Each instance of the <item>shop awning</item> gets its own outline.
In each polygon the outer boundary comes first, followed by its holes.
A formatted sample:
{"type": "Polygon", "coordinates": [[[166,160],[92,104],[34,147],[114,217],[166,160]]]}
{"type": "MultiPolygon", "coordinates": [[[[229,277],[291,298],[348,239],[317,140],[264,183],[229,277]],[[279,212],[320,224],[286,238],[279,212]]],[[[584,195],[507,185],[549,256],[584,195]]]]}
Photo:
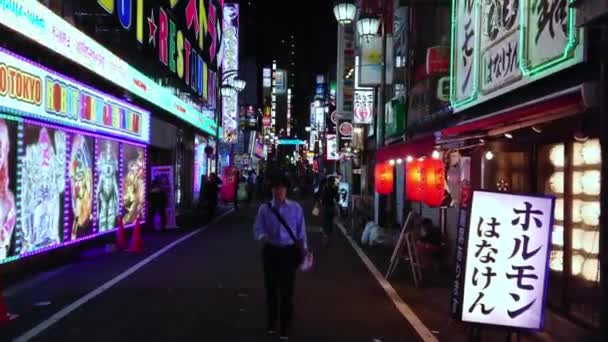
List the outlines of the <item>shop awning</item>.
{"type": "Polygon", "coordinates": [[[582,113],[589,107],[584,96],[584,88],[582,85],[553,95],[514,107],[465,122],[455,126],[444,129],[437,133],[439,143],[457,137],[470,136],[474,137],[499,135],[513,130],[538,124],[582,113]]]}
{"type": "Polygon", "coordinates": [[[377,164],[391,160],[401,159],[405,160],[408,156],[417,157],[425,155],[429,155],[432,153],[435,143],[435,138],[433,134],[423,136],[401,143],[385,147],[377,150],[376,157],[377,164]]]}

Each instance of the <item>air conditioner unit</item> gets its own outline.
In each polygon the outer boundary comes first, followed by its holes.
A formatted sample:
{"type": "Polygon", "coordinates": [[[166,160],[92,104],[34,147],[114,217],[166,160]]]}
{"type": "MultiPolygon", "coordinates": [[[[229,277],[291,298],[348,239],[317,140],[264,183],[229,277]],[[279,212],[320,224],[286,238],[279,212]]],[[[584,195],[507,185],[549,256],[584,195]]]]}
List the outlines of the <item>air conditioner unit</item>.
{"type": "Polygon", "coordinates": [[[601,20],[608,20],[608,0],[576,0],[571,6],[577,9],[577,26],[583,26],[588,25],[601,20]]]}

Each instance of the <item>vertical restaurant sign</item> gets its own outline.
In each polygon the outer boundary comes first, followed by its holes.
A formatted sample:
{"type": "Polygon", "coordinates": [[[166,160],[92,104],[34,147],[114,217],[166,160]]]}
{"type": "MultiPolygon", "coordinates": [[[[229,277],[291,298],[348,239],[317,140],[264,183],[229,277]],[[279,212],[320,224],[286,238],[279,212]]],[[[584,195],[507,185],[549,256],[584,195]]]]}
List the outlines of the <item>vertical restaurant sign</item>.
{"type": "Polygon", "coordinates": [[[374,110],[374,90],[366,90],[358,89],[355,90],[354,105],[354,124],[373,124],[374,110]]]}
{"type": "Polygon", "coordinates": [[[133,40],[140,46],[140,51],[151,56],[156,59],[174,75],[183,81],[185,88],[189,88],[193,93],[213,101],[214,97],[208,97],[207,89],[196,89],[199,84],[206,88],[203,82],[208,78],[208,70],[218,70],[221,54],[220,44],[222,36],[222,29],[221,22],[223,1],[213,0],[171,0],[170,2],[158,0],[97,0],[98,6],[115,17],[116,25],[133,34],[133,40]]]}
{"type": "MultiPolygon", "coordinates": [[[[77,29],[36,0],[0,0],[0,24],[5,26],[33,40],[39,44],[67,58],[115,84],[167,111],[184,121],[215,137],[216,125],[211,115],[207,115],[174,95],[167,89],[159,85],[153,80],[140,72],[118,57],[100,44],[77,29]]],[[[208,76],[209,87],[215,87],[215,75],[210,72],[208,76]]]]}
{"type": "Polygon", "coordinates": [[[464,0],[453,0],[452,11],[452,49],[451,72],[452,76],[451,93],[451,100],[455,113],[506,93],[584,61],[584,28],[577,28],[575,9],[570,7],[571,0],[498,0],[486,1],[464,0]]]}
{"type": "MultiPolygon", "coordinates": [[[[222,44],[222,49],[224,53],[222,68],[224,72],[236,72],[238,75],[239,61],[239,5],[234,3],[226,3],[224,6],[224,17],[223,21],[224,37],[222,44]]],[[[226,96],[222,96],[222,104],[223,108],[222,115],[223,141],[227,143],[236,143],[238,139],[238,116],[239,112],[238,99],[238,92],[232,91],[226,96]]]]}
{"type": "Polygon", "coordinates": [[[150,138],[150,113],[126,102],[82,84],[72,79],[44,68],[0,48],[0,111],[4,111],[22,116],[28,116],[52,122],[84,129],[89,131],[108,134],[141,142],[148,143],[150,138]]]}
{"type": "Polygon", "coordinates": [[[339,160],[338,145],[337,137],[336,134],[326,134],[326,159],[330,161],[332,161],[339,160]]]}
{"type": "Polygon", "coordinates": [[[474,100],[476,90],[477,76],[477,62],[479,27],[479,8],[478,1],[474,0],[452,0],[452,46],[451,50],[452,56],[451,68],[452,72],[452,101],[454,105],[474,100]]]}
{"type": "MultiPolygon", "coordinates": [[[[375,36],[367,40],[363,40],[361,43],[361,63],[355,72],[360,72],[359,81],[361,85],[368,86],[376,86],[381,84],[383,56],[382,49],[382,37],[375,36]]],[[[387,37],[385,64],[386,62],[385,79],[386,84],[393,84],[393,71],[394,65],[393,48],[394,48],[392,35],[387,37]]]]}
{"type": "Polygon", "coordinates": [[[542,329],[546,302],[546,283],[548,279],[549,258],[555,201],[555,197],[542,197],[475,191],[472,200],[465,256],[466,260],[461,317],[463,321],[468,322],[528,329],[542,329]]]}

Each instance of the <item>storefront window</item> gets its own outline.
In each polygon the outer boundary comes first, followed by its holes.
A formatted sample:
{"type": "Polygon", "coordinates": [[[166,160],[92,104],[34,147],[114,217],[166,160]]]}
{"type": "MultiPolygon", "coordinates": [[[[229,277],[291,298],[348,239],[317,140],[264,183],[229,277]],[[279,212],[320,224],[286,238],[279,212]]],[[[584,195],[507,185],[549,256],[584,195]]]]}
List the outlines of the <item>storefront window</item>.
{"type": "Polygon", "coordinates": [[[599,314],[599,282],[600,278],[599,259],[600,179],[601,153],[599,139],[591,139],[584,142],[572,142],[570,146],[559,144],[545,146],[539,150],[539,175],[544,181],[544,193],[556,195],[555,219],[550,265],[552,271],[550,300],[555,305],[562,308],[585,323],[597,326],[599,314]],[[566,216],[566,210],[571,212],[566,216]]]}

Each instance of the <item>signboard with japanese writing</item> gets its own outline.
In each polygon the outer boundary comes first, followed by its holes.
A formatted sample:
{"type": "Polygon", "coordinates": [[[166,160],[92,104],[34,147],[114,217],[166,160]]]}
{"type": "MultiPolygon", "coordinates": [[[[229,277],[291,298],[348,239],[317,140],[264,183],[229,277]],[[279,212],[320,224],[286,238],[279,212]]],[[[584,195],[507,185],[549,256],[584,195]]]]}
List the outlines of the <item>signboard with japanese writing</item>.
{"type": "Polygon", "coordinates": [[[63,75],[52,71],[0,48],[0,111],[43,120],[90,131],[90,132],[106,134],[147,144],[150,140],[150,113],[127,102],[92,88],[63,75]]]}
{"type": "Polygon", "coordinates": [[[367,90],[355,89],[354,106],[354,124],[373,124],[374,108],[374,90],[367,90]]]}
{"type": "Polygon", "coordinates": [[[480,39],[481,59],[481,88],[482,92],[487,93],[521,78],[521,71],[519,67],[518,55],[519,51],[519,1],[513,0],[495,0],[482,3],[481,26],[483,29],[480,39]]]}
{"type": "Polygon", "coordinates": [[[464,283],[460,316],[463,321],[467,322],[536,330],[543,328],[546,297],[546,283],[548,279],[548,266],[555,201],[554,197],[529,196],[479,191],[475,191],[473,195],[466,238],[464,283]]]}
{"type": "Polygon", "coordinates": [[[341,182],[340,181],[338,193],[339,191],[339,206],[342,208],[347,208],[349,207],[350,199],[350,184],[347,182],[341,182]]]}
{"type": "Polygon", "coordinates": [[[476,86],[476,73],[479,27],[479,12],[477,1],[473,0],[453,0],[452,9],[453,20],[452,45],[452,61],[451,65],[453,82],[452,87],[452,101],[456,104],[468,101],[475,96],[476,86]]]}
{"type": "Polygon", "coordinates": [[[452,76],[451,93],[451,100],[455,113],[504,94],[584,61],[585,56],[584,39],[585,29],[577,27],[576,10],[569,7],[569,0],[453,0],[452,17],[453,21],[451,71],[452,76]]]}
{"type": "Polygon", "coordinates": [[[326,153],[326,159],[330,161],[340,160],[339,159],[338,142],[337,135],[335,134],[327,134],[326,137],[326,144],[327,148],[326,153]]]}

